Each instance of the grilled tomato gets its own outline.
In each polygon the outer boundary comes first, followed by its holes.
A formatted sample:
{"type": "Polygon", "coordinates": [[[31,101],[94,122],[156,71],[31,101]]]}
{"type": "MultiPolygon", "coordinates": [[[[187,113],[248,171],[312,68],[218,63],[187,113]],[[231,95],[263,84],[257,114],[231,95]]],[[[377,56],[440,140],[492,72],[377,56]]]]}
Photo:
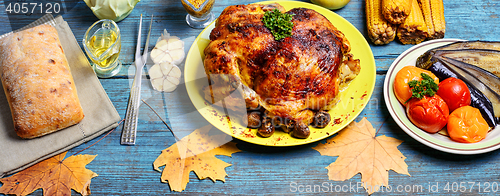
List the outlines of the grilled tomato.
{"type": "Polygon", "coordinates": [[[412,96],[411,88],[409,87],[408,82],[412,81],[413,80],[418,80],[418,81],[422,80],[421,75],[421,73],[424,73],[428,75],[432,78],[434,79],[435,83],[439,83],[439,79],[431,72],[414,66],[405,66],[396,74],[394,82],[394,87],[393,85],[395,95],[399,102],[404,105],[406,106],[408,101],[412,96]]]}
{"type": "Polygon", "coordinates": [[[453,77],[451,77],[442,81],[438,84],[439,88],[437,92],[436,92],[447,104],[449,108],[450,112],[451,112],[458,108],[463,106],[467,106],[471,104],[471,97],[469,89],[465,83],[461,80],[453,77]]]}
{"type": "Polygon", "coordinates": [[[451,113],[449,117],[448,122],[447,128],[448,134],[452,140],[459,142],[466,143],[474,143],[480,141],[486,137],[489,127],[486,121],[482,116],[479,109],[475,108],[471,106],[464,106],[459,108],[458,108],[451,113]]]}
{"type": "Polygon", "coordinates": [[[413,98],[407,103],[406,110],[407,115],[411,122],[418,127],[429,133],[435,133],[439,131],[447,124],[449,115],[449,110],[447,105],[445,101],[438,95],[432,96],[425,96],[421,99],[413,98]]]}

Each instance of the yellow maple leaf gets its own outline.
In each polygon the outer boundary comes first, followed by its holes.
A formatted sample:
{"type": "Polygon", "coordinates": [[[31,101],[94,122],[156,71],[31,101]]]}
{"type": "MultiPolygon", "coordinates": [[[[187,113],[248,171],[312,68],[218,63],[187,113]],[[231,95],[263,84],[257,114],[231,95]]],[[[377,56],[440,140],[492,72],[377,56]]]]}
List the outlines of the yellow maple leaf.
{"type": "Polygon", "coordinates": [[[219,180],[225,182],[225,177],[226,175],[225,168],[231,165],[215,157],[215,155],[220,155],[231,156],[231,154],[241,151],[236,147],[236,143],[229,142],[228,135],[223,134],[210,136],[207,134],[212,127],[211,125],[208,125],[196,130],[173,145],[163,151],[159,157],[153,163],[155,170],[162,172],[161,181],[165,183],[167,180],[171,190],[180,192],[184,190],[189,180],[189,173],[193,170],[200,180],[209,178],[213,181],[219,180]],[[161,166],[165,166],[163,171],[159,170],[161,166]]]}
{"type": "Polygon", "coordinates": [[[71,189],[84,195],[90,195],[90,182],[92,178],[98,176],[97,174],[85,168],[85,166],[93,160],[98,155],[81,155],[71,156],[65,159],[66,152],[60,154],[38,163],[28,168],[9,177],[0,179],[3,184],[0,188],[0,193],[7,194],[12,194],[22,196],[29,194],[42,187],[44,195],[56,196],[63,195],[71,195],[71,189]]]}
{"type": "Polygon", "coordinates": [[[362,184],[369,194],[376,192],[383,186],[388,186],[388,171],[392,170],[398,173],[409,175],[407,168],[407,164],[403,160],[407,158],[396,148],[402,141],[384,135],[376,137],[375,129],[367,119],[363,118],[359,123],[352,122],[336,136],[330,139],[324,144],[320,144],[313,148],[325,156],[338,156],[335,162],[326,167],[328,171],[329,180],[343,181],[351,178],[359,172],[362,176],[362,184]]]}

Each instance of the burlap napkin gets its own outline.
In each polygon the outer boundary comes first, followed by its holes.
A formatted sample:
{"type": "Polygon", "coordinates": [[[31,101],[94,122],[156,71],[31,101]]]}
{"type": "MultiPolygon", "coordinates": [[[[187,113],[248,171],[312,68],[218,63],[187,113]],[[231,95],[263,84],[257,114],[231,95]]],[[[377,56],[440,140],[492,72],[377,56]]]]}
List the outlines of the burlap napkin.
{"type": "Polygon", "coordinates": [[[61,153],[90,140],[113,128],[118,127],[118,122],[121,118],[104,90],[86,58],[70,28],[61,16],[54,19],[50,14],[33,23],[33,25],[47,23],[55,26],[57,30],[74,79],[78,94],[85,116],[83,120],[78,124],[57,132],[34,139],[22,139],[17,136],[14,130],[10,109],[4,93],[3,88],[0,87],[0,177],[17,172],[45,159],[61,153]]]}

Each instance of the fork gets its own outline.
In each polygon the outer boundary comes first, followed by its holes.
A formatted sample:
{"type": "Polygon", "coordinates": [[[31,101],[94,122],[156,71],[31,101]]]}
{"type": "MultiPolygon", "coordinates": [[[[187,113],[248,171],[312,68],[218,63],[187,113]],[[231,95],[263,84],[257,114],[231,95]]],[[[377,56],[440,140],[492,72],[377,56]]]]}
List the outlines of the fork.
{"type": "Polygon", "coordinates": [[[146,42],[142,56],[140,55],[141,41],[142,15],[142,13],[140,17],[139,27],[135,57],[136,71],[132,87],[131,86],[130,96],[126,113],[124,125],[122,132],[121,139],[121,144],[126,145],[135,145],[137,126],[138,114],[140,101],[140,97],[142,77],[142,72],[143,68],[147,61],[149,41],[152,23],[153,21],[153,15],[151,15],[151,20],[146,41],[146,42]]]}

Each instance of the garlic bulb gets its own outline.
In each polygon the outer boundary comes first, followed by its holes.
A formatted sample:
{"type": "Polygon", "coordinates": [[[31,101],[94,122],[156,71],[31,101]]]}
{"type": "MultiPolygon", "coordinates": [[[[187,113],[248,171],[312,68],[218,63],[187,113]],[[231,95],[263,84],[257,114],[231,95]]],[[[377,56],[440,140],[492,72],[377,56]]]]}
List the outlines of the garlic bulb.
{"type": "Polygon", "coordinates": [[[150,79],[152,85],[154,89],[159,90],[157,91],[171,92],[175,90],[180,81],[181,73],[181,71],[179,67],[169,62],[161,62],[163,63],[156,64],[151,67],[149,71],[150,79]]]}
{"type": "Polygon", "coordinates": [[[164,34],[162,34],[160,38],[151,52],[150,56],[154,63],[156,64],[164,62],[169,62],[176,65],[180,63],[184,60],[185,55],[184,48],[184,42],[179,38],[175,36],[170,36],[166,30],[164,30],[164,34]]]}
{"type": "Polygon", "coordinates": [[[165,92],[171,92],[175,90],[180,81],[181,73],[181,69],[176,65],[183,61],[185,56],[184,49],[184,42],[179,38],[175,36],[171,36],[165,29],[164,31],[158,39],[156,44],[153,50],[151,51],[150,56],[155,64],[149,69],[150,81],[154,89],[165,92]]]}

